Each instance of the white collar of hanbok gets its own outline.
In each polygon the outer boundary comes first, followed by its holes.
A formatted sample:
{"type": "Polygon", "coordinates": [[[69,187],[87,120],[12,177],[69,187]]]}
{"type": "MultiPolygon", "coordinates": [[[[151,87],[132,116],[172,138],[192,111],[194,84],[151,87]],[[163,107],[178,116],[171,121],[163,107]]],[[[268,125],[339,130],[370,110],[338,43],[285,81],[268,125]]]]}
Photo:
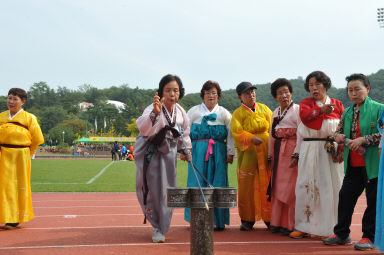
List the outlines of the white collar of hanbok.
{"type": "Polygon", "coordinates": [[[165,111],[169,118],[172,124],[174,120],[175,110],[176,104],[173,105],[172,113],[172,117],[169,112],[165,106],[163,106],[165,110],[165,111]]]}
{"type": "Polygon", "coordinates": [[[20,109],[17,113],[12,116],[9,110],[9,119],[11,120],[15,117],[22,111],[24,110],[22,109],[20,109]]]}
{"type": "Polygon", "coordinates": [[[321,107],[325,104],[330,104],[330,99],[328,95],[327,94],[326,100],[324,104],[320,101],[318,100],[315,101],[317,105],[321,107]]]}
{"type": "Polygon", "coordinates": [[[215,106],[212,110],[211,112],[207,107],[203,101],[202,105],[203,110],[204,108],[204,115],[206,115],[217,112],[219,107],[219,106],[217,103],[215,106]]]}

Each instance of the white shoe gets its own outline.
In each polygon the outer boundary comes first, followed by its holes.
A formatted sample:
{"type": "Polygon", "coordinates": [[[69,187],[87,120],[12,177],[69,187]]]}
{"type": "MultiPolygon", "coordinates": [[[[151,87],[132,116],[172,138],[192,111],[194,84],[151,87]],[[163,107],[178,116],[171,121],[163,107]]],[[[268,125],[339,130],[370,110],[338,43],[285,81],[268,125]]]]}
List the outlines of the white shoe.
{"type": "Polygon", "coordinates": [[[165,241],[165,237],[160,231],[160,230],[155,228],[153,231],[153,233],[152,237],[153,243],[164,243],[165,241]]]}

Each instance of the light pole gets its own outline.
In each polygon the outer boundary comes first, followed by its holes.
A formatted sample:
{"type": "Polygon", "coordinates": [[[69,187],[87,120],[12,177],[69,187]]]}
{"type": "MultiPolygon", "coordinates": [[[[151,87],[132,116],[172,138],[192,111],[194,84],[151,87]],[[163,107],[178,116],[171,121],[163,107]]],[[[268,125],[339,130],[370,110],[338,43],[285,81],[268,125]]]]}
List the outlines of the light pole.
{"type": "Polygon", "coordinates": [[[378,8],[377,11],[377,20],[379,24],[380,27],[383,28],[384,28],[384,8],[378,8]]]}
{"type": "Polygon", "coordinates": [[[64,137],[65,131],[62,132],[63,136],[63,144],[64,142],[64,137]]]}

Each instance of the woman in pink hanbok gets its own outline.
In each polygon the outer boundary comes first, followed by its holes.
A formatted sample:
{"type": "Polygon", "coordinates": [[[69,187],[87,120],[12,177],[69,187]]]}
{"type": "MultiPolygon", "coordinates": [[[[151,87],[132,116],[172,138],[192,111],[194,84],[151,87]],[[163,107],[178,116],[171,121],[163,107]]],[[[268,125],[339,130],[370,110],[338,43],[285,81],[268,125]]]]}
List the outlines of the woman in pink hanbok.
{"type": "Polygon", "coordinates": [[[145,224],[147,219],[153,226],[152,242],[159,243],[165,242],[165,238],[164,234],[168,232],[172,216],[173,209],[167,207],[166,192],[168,187],[176,187],[176,171],[177,153],[180,152],[180,159],[185,160],[188,158],[182,141],[184,139],[187,149],[191,150],[191,142],[189,136],[190,131],[189,122],[185,110],[176,102],[184,96],[184,89],[181,81],[179,77],[174,75],[166,75],[161,79],[158,91],[154,97],[153,103],[146,108],[141,116],[136,121],[140,133],[136,140],[135,152],[136,172],[136,191],[138,199],[145,217],[144,222],[145,224]]]}
{"type": "Polygon", "coordinates": [[[292,101],[292,94],[293,90],[291,84],[287,79],[281,78],[274,81],[271,85],[271,93],[274,98],[280,105],[273,113],[272,118],[273,119],[269,139],[269,146],[268,161],[271,166],[273,171],[270,183],[269,191],[271,191],[272,199],[271,227],[273,233],[280,233],[283,235],[289,235],[294,228],[295,208],[295,188],[297,176],[297,165],[290,168],[290,163],[294,156],[294,152],[296,145],[296,136],[297,128],[300,123],[299,106],[292,101]]]}

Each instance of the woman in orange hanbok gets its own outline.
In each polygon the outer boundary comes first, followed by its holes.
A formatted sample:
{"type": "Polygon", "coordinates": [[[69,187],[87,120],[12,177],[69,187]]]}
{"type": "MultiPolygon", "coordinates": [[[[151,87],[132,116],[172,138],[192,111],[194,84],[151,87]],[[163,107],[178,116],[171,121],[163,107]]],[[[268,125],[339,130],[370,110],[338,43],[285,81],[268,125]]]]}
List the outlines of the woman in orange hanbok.
{"type": "Polygon", "coordinates": [[[231,123],[231,130],[238,153],[238,164],[237,168],[238,182],[238,206],[239,214],[242,223],[239,229],[245,231],[252,230],[255,221],[262,219],[269,229],[271,214],[271,202],[268,201],[267,190],[271,173],[267,163],[269,133],[271,122],[272,111],[266,105],[256,102],[255,86],[248,82],[242,82],[237,86],[236,91],[242,104],[239,108],[234,111],[231,123]]]}
{"type": "Polygon", "coordinates": [[[34,115],[23,110],[22,107],[27,98],[27,94],[23,89],[14,88],[9,90],[7,102],[9,111],[0,112],[0,223],[6,224],[1,228],[8,230],[16,228],[21,223],[26,222],[34,218],[31,195],[30,177],[31,171],[31,158],[40,144],[44,143],[43,135],[36,119],[34,115]]]}

